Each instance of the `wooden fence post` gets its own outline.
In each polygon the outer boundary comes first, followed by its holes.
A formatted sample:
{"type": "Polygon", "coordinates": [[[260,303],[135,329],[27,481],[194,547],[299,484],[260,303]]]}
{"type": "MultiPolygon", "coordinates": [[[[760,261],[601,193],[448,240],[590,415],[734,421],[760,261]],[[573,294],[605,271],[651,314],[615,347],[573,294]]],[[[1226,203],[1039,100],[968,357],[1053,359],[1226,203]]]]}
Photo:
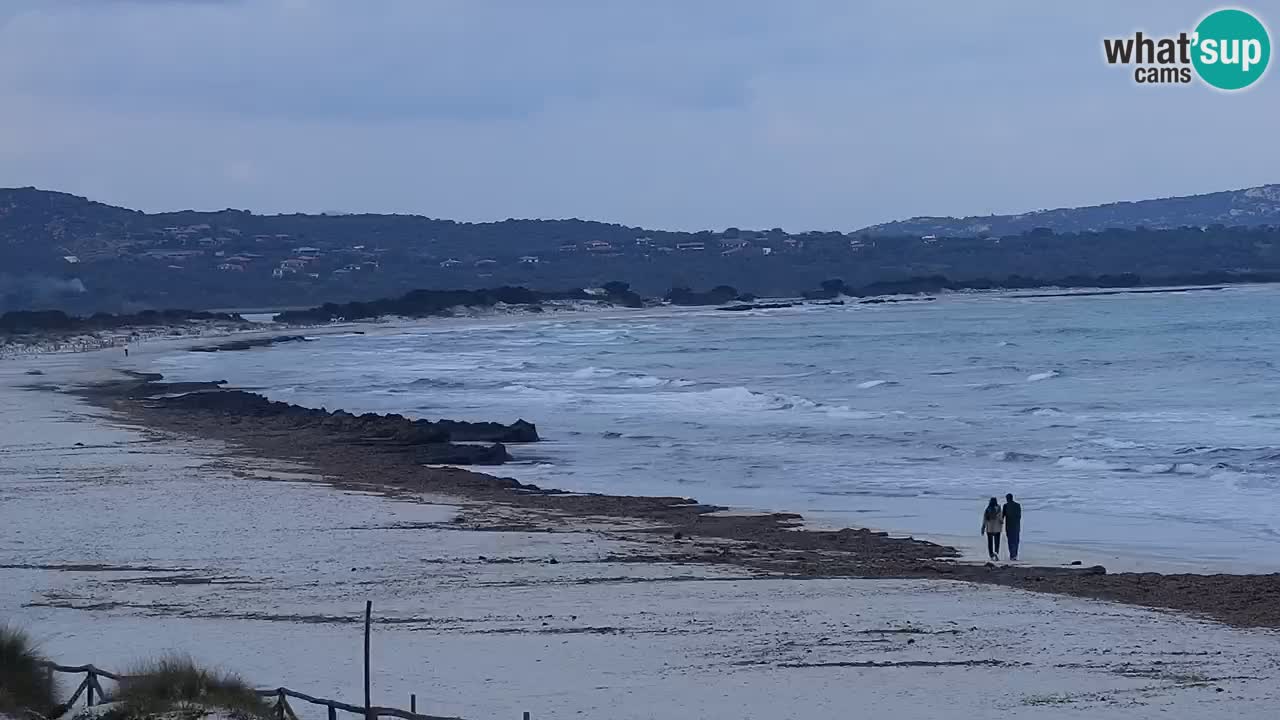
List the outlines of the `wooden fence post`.
{"type": "Polygon", "coordinates": [[[277,703],[275,709],[275,715],[277,720],[285,720],[286,718],[284,688],[279,688],[277,694],[277,703]]]}
{"type": "Polygon", "coordinates": [[[328,707],[328,720],[337,720],[337,710],[334,706],[330,705],[328,707]]]}
{"type": "Polygon", "coordinates": [[[528,711],[524,711],[523,714],[523,720],[530,720],[530,714],[528,711]]]}
{"type": "Polygon", "coordinates": [[[371,710],[370,677],[370,644],[371,622],[371,608],[372,604],[371,600],[367,600],[366,604],[364,634],[364,690],[365,710],[366,720],[375,720],[371,710]]]}
{"type": "Polygon", "coordinates": [[[410,711],[416,715],[416,694],[411,694],[410,711]]]}
{"type": "Polygon", "coordinates": [[[86,707],[92,707],[94,704],[94,674],[92,670],[86,672],[86,707]]]}

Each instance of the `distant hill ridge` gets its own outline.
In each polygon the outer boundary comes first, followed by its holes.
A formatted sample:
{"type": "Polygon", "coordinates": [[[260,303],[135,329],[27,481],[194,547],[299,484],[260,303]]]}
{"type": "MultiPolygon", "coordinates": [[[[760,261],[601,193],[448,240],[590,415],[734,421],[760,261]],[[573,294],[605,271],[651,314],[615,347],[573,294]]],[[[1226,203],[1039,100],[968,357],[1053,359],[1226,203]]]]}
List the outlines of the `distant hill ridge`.
{"type": "Polygon", "coordinates": [[[1246,189],[1082,207],[1045,210],[1009,215],[971,216],[961,218],[923,216],[866,227],[858,232],[876,235],[935,235],[939,237],[999,236],[1014,235],[1038,228],[1046,228],[1060,233],[1098,231],[1114,228],[1131,228],[1165,229],[1189,226],[1249,226],[1280,225],[1280,184],[1270,184],[1246,189]]]}
{"type": "Polygon", "coordinates": [[[913,219],[852,232],[730,228],[690,232],[649,229],[580,219],[520,220],[474,223],[399,214],[257,214],[242,210],[147,213],[35,188],[0,189],[0,311],[60,309],[76,313],[135,313],[150,309],[304,307],[395,297],[418,288],[471,290],[512,285],[542,291],[597,287],[618,279],[645,296],[660,296],[674,289],[730,286],[758,296],[792,296],[835,278],[855,287],[941,275],[960,283],[1005,277],[1054,278],[1133,274],[1150,281],[1208,273],[1237,275],[1280,273],[1280,184],[1244,190],[1006,216],[913,219]]]}

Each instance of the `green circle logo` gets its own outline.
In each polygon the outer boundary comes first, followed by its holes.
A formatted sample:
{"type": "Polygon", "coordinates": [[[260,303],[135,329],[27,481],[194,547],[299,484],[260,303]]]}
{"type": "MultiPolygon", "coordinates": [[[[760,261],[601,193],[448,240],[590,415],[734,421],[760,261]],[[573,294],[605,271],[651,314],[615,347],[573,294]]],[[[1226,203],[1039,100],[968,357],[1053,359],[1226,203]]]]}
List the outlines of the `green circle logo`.
{"type": "Polygon", "coordinates": [[[1196,27],[1192,63],[1202,80],[1213,87],[1223,90],[1238,90],[1250,86],[1262,76],[1268,64],[1270,53],[1269,37],[1265,26],[1250,13],[1236,9],[1222,9],[1209,14],[1196,27]]]}

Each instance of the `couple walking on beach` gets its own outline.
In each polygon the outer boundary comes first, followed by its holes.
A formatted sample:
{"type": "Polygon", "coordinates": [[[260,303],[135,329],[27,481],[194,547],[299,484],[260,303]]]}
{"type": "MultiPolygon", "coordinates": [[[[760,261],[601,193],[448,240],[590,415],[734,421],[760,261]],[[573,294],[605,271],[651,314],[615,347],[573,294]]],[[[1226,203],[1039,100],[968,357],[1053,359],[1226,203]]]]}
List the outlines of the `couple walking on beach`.
{"type": "Polygon", "coordinates": [[[992,561],[999,558],[1002,530],[1007,534],[1009,557],[1010,561],[1016,561],[1018,557],[1022,512],[1021,505],[1015,501],[1013,494],[1007,494],[1005,506],[1001,507],[997,498],[992,497],[983,515],[982,532],[986,534],[989,557],[992,561]]]}

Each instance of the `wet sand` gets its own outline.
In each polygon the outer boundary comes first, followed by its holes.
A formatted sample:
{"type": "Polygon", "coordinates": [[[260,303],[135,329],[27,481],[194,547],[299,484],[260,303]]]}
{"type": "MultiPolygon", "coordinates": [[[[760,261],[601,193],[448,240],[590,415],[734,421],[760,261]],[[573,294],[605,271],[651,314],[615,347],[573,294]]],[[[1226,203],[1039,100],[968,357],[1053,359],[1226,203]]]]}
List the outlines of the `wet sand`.
{"type": "Polygon", "coordinates": [[[424,467],[403,447],[352,442],[323,423],[308,427],[280,426],[275,419],[171,406],[150,398],[168,393],[210,389],[200,384],[169,385],[156,376],[125,376],[78,390],[84,398],[145,427],[225,442],[255,456],[298,463],[342,484],[407,492],[437,493],[489,504],[552,513],[570,524],[575,517],[647,522],[663,541],[648,560],[684,564],[729,565],[777,576],[809,578],[874,578],[959,580],[1181,611],[1240,626],[1280,628],[1280,575],[1109,573],[1102,567],[1035,567],[959,562],[957,550],[930,542],[854,528],[834,530],[803,529],[801,516],[786,513],[736,514],[686,498],[582,494],[521,484],[513,479],[454,468],[424,467]]]}
{"type": "MultiPolygon", "coordinates": [[[[52,658],[116,669],[172,649],[242,674],[261,687],[285,686],[351,701],[360,698],[360,617],[366,598],[375,602],[373,698],[381,704],[405,706],[414,692],[421,712],[466,717],[651,717],[838,718],[880,706],[907,720],[996,712],[1021,717],[1171,718],[1270,717],[1276,704],[1280,641],[1276,635],[1130,606],[944,579],[866,579],[818,575],[836,562],[854,575],[934,563],[942,548],[863,533],[790,538],[790,519],[693,509],[677,499],[584,498],[522,491],[489,476],[403,467],[403,459],[361,448],[324,448],[325,435],[303,434],[293,449],[279,436],[254,440],[249,425],[214,439],[219,423],[207,418],[143,418],[85,404],[69,393],[20,388],[38,380],[60,389],[118,379],[118,357],[94,354],[42,359],[45,377],[24,376],[25,364],[0,363],[0,524],[0,606],[9,621],[31,630],[52,658]],[[728,528],[750,528],[755,539],[722,539],[728,528]],[[452,493],[422,492],[432,482],[452,493]]],[[[98,399],[127,413],[128,399],[98,399]]]]}

